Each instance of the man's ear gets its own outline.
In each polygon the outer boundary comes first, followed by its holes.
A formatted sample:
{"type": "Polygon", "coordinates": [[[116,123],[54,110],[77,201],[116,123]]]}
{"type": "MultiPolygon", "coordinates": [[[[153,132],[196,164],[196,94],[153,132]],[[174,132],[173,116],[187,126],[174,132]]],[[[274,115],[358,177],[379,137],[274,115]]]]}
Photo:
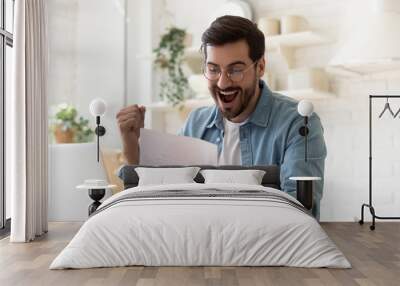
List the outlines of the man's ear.
{"type": "Polygon", "coordinates": [[[265,57],[262,57],[259,61],[258,65],[257,66],[257,74],[259,78],[262,78],[264,76],[265,70],[266,60],[265,62],[265,57]]]}

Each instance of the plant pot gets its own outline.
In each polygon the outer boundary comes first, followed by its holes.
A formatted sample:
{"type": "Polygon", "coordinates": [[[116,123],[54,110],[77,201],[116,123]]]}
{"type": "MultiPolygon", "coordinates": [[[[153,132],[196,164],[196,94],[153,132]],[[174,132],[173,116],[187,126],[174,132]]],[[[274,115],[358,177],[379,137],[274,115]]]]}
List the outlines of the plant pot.
{"type": "Polygon", "coordinates": [[[54,135],[56,143],[73,143],[74,141],[74,130],[72,129],[68,129],[64,131],[61,126],[56,126],[54,131],[54,135]]]}

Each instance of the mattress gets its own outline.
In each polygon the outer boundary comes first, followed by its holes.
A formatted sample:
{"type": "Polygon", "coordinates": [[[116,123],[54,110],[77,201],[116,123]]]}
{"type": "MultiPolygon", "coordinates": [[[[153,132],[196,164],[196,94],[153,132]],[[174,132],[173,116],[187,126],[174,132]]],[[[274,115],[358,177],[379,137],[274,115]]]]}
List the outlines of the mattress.
{"type": "Polygon", "coordinates": [[[311,267],[350,268],[350,264],[319,224],[297,200],[283,192],[272,188],[253,185],[225,184],[204,184],[193,183],[187,184],[140,186],[125,190],[107,199],[83,225],[75,236],[50,265],[50,269],[109,267],[140,265],[149,266],[276,266],[311,267]]]}

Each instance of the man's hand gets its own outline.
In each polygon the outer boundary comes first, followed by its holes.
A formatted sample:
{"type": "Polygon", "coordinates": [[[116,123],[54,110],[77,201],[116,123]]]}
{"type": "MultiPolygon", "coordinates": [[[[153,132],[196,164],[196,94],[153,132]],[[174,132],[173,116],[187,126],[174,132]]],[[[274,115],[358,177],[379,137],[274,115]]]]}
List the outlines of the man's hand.
{"type": "Polygon", "coordinates": [[[116,116],[122,139],[123,143],[123,152],[128,164],[139,164],[139,158],[138,141],[140,134],[140,128],[144,127],[145,112],[146,110],[144,106],[139,106],[137,104],[126,107],[120,110],[116,116]]]}
{"type": "Polygon", "coordinates": [[[122,137],[133,138],[137,140],[140,135],[140,128],[144,128],[145,110],[145,106],[139,106],[135,104],[122,109],[118,113],[116,117],[118,122],[118,124],[122,137]]]}

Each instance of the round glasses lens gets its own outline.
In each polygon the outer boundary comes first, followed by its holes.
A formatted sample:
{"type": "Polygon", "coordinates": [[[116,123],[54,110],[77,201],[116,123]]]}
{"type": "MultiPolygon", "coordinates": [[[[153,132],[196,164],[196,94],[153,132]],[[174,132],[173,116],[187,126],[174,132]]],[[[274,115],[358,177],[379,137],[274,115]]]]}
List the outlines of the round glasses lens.
{"type": "Polygon", "coordinates": [[[231,80],[235,82],[240,81],[243,79],[243,72],[240,72],[236,71],[231,73],[230,72],[229,76],[231,80]]]}
{"type": "Polygon", "coordinates": [[[207,68],[204,70],[204,74],[207,79],[211,80],[215,80],[219,79],[220,75],[220,71],[214,70],[212,70],[207,68]]]}

